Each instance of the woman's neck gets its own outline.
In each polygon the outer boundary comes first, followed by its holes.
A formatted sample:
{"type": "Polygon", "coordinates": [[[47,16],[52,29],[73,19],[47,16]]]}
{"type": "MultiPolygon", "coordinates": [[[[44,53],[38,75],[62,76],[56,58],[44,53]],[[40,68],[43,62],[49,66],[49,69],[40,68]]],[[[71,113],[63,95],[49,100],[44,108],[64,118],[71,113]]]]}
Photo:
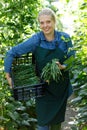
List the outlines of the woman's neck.
{"type": "Polygon", "coordinates": [[[54,33],[50,34],[45,35],[45,38],[48,40],[46,41],[50,41],[54,40],[54,33]]]}

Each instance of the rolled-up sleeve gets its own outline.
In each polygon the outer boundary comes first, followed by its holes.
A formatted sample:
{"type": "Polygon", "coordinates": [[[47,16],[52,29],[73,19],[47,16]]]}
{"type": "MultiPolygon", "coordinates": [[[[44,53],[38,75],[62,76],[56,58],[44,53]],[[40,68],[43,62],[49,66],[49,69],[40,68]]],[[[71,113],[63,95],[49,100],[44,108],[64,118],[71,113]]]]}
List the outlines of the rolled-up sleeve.
{"type": "Polygon", "coordinates": [[[39,41],[38,35],[33,35],[32,37],[25,41],[11,48],[6,54],[6,56],[4,60],[4,68],[5,72],[11,73],[9,72],[11,72],[11,68],[14,57],[20,57],[20,56],[29,52],[33,52],[35,48],[39,41]]]}

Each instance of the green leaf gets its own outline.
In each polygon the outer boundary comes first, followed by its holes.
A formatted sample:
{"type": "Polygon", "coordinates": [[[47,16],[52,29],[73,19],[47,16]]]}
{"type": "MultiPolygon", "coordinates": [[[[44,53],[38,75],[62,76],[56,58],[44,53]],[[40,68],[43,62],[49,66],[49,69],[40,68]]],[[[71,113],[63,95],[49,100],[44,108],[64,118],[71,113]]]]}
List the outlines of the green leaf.
{"type": "Polygon", "coordinates": [[[30,124],[28,121],[24,120],[22,121],[22,125],[29,126],[30,124]]]}
{"type": "Polygon", "coordinates": [[[15,120],[13,121],[19,120],[20,116],[20,114],[19,113],[15,111],[16,112],[11,112],[9,110],[7,115],[13,120],[15,120]]]}
{"type": "Polygon", "coordinates": [[[71,100],[73,101],[70,101],[74,104],[77,103],[78,105],[79,101],[80,103],[82,98],[83,97],[79,96],[77,97],[71,100]]]}
{"type": "Polygon", "coordinates": [[[26,109],[26,107],[25,106],[21,106],[16,109],[20,111],[25,111],[26,109]]]}

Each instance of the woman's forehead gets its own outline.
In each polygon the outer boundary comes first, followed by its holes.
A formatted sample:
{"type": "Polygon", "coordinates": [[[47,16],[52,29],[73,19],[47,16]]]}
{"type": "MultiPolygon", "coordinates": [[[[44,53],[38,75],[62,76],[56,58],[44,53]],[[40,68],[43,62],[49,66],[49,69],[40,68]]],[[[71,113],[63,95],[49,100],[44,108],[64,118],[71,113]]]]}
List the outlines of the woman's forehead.
{"type": "Polygon", "coordinates": [[[41,15],[39,18],[39,21],[46,20],[53,20],[51,15],[43,15],[45,14],[41,15]]]}

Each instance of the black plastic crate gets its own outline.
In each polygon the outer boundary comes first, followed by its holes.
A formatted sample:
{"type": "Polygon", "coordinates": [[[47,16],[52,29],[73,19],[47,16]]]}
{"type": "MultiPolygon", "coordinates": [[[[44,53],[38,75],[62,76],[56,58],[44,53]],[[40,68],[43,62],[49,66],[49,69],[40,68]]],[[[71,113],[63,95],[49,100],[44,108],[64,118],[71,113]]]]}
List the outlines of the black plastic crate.
{"type": "Polygon", "coordinates": [[[16,101],[17,100],[22,101],[29,100],[31,98],[36,98],[44,96],[45,87],[45,83],[40,83],[40,84],[25,86],[21,87],[17,87],[13,88],[13,95],[16,101]]]}
{"type": "MultiPolygon", "coordinates": [[[[28,83],[27,84],[23,84],[24,83],[24,80],[26,82],[26,77],[27,77],[27,79],[29,82],[28,77],[30,75],[30,72],[27,72],[29,74],[28,76],[25,76],[24,72],[26,68],[28,68],[28,65],[29,65],[29,67],[32,67],[33,66],[34,67],[33,69],[34,69],[34,75],[36,70],[35,70],[35,60],[32,54],[32,53],[29,53],[20,57],[17,57],[15,58],[12,66],[12,79],[13,79],[13,95],[15,100],[19,100],[19,101],[25,101],[25,100],[29,100],[30,98],[38,98],[38,97],[41,97],[44,96],[45,86],[46,83],[44,83],[43,82],[41,84],[40,79],[38,80],[38,82],[34,83],[34,79],[33,82],[31,84],[28,84],[28,83]],[[16,82],[16,80],[18,81],[18,84],[15,83],[16,82]],[[20,69],[20,66],[22,66],[23,68],[20,69]],[[15,73],[17,73],[17,76],[15,76],[16,74],[15,73]],[[23,71],[22,69],[24,69],[23,71]],[[22,75],[24,75],[24,77],[22,75]],[[20,74],[22,74],[20,75],[20,74]],[[17,79],[15,80],[15,79],[17,79]],[[22,73],[23,73],[23,74],[22,73]],[[23,83],[22,83],[23,82],[23,83]]],[[[37,76],[35,75],[37,79],[37,76]]],[[[28,69],[26,71],[28,70],[29,71],[28,69]]],[[[31,78],[31,77],[30,78],[31,78]]]]}

